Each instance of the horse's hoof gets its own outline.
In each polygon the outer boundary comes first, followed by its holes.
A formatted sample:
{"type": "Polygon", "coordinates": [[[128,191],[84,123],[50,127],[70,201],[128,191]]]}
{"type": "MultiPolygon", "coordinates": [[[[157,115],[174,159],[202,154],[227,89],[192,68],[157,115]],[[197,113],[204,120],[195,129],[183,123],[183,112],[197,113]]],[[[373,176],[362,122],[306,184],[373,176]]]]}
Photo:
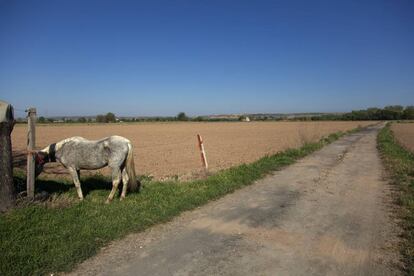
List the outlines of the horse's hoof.
{"type": "Polygon", "coordinates": [[[110,204],[111,202],[111,200],[107,199],[105,202],[105,204],[110,204]]]}
{"type": "Polygon", "coordinates": [[[120,197],[120,201],[122,201],[126,198],[123,196],[122,196],[120,197]]]}

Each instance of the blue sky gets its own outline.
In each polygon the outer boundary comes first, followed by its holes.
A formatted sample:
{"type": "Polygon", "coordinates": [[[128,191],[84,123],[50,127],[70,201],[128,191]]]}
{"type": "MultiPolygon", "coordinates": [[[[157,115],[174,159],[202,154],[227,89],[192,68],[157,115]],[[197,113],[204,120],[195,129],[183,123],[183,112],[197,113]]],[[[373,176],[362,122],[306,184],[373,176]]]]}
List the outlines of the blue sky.
{"type": "Polygon", "coordinates": [[[110,111],[118,115],[148,116],[161,115],[175,115],[182,110],[190,115],[234,113],[341,111],[393,104],[414,105],[414,2],[409,0],[367,1],[148,1],[36,1],[0,0],[0,98],[11,103],[19,110],[34,105],[42,116],[73,115],[93,115],[110,111]]]}

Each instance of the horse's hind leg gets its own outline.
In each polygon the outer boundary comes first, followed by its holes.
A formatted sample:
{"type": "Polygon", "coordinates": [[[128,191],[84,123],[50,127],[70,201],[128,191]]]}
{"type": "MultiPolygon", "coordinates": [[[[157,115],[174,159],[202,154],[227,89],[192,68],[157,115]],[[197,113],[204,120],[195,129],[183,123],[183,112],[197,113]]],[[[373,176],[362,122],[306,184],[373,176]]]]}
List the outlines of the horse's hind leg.
{"type": "Polygon", "coordinates": [[[78,195],[79,199],[82,200],[83,200],[83,194],[81,188],[79,177],[79,171],[73,168],[68,168],[69,171],[73,179],[78,195]]]}
{"type": "Polygon", "coordinates": [[[113,199],[119,184],[121,180],[121,171],[119,167],[114,167],[116,168],[112,168],[112,189],[109,195],[107,201],[106,199],[106,203],[110,203],[113,199]]]}
{"type": "Polygon", "coordinates": [[[125,167],[122,171],[122,180],[123,184],[122,191],[121,195],[120,200],[123,200],[125,198],[127,190],[127,188],[129,181],[129,177],[127,173],[126,169],[125,167]]]}

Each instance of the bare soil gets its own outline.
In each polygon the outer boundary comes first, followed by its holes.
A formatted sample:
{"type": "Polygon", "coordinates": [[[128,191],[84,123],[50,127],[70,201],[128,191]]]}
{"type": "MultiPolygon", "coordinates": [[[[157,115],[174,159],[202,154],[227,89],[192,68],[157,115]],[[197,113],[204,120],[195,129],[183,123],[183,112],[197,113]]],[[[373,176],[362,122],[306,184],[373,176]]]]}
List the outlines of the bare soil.
{"type": "MultiPolygon", "coordinates": [[[[75,136],[82,136],[89,139],[99,139],[111,135],[120,135],[130,139],[134,146],[134,154],[137,173],[141,175],[150,175],[157,179],[161,179],[169,177],[178,177],[183,179],[196,178],[202,170],[196,135],[201,134],[204,140],[210,171],[213,172],[243,163],[250,163],[266,155],[270,155],[289,148],[297,147],[306,142],[315,141],[333,132],[350,130],[358,126],[365,126],[373,122],[243,122],[197,123],[189,122],[177,123],[151,123],[117,124],[38,125],[36,131],[36,144],[39,149],[68,137],[75,136]]],[[[12,137],[15,165],[22,168],[25,164],[25,151],[27,140],[26,125],[17,125],[12,133],[12,137]]],[[[47,164],[45,172],[53,177],[60,174],[66,175],[66,170],[61,166],[54,164],[47,164]]]]}
{"type": "Polygon", "coordinates": [[[396,124],[392,124],[391,128],[395,135],[395,136],[400,144],[409,150],[414,153],[414,123],[398,123],[396,124]]]}
{"type": "Polygon", "coordinates": [[[144,232],[131,235],[106,247],[96,256],[84,262],[71,274],[76,275],[401,275],[398,249],[398,234],[400,230],[396,227],[390,196],[390,187],[383,177],[383,168],[375,146],[379,125],[363,131],[349,135],[290,166],[254,184],[191,212],[187,212],[169,223],[154,227],[144,232]]]}

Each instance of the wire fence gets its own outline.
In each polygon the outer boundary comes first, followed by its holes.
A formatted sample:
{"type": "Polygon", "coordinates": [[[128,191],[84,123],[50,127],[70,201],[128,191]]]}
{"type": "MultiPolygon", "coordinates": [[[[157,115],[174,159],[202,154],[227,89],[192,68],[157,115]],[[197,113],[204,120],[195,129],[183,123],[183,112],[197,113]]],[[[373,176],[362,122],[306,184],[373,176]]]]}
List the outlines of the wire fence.
{"type": "Polygon", "coordinates": [[[24,117],[25,118],[27,117],[27,113],[26,109],[25,109],[18,107],[13,106],[14,113],[15,113],[15,117],[20,118],[24,117]],[[17,113],[18,115],[17,117],[16,115],[17,113]]]}

